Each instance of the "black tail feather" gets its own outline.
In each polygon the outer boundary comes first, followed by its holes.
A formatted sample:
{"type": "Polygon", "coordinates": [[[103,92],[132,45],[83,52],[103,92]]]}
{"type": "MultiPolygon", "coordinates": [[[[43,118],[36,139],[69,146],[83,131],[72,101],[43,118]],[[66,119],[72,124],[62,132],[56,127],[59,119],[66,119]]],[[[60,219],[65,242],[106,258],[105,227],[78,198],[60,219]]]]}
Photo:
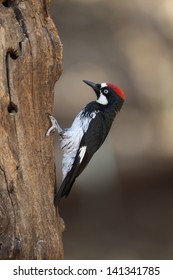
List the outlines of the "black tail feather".
{"type": "Polygon", "coordinates": [[[54,203],[55,207],[58,207],[60,202],[61,198],[65,197],[66,198],[69,194],[74,183],[75,179],[76,178],[71,178],[70,173],[69,171],[69,173],[63,181],[61,185],[59,190],[58,191],[55,195],[54,199],[54,203]]]}

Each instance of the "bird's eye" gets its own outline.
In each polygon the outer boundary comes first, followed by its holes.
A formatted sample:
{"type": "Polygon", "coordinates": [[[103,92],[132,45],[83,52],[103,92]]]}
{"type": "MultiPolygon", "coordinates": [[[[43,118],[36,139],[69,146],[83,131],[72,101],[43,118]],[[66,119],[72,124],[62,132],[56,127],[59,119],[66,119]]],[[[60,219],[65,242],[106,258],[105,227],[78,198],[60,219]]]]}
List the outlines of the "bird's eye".
{"type": "Polygon", "coordinates": [[[105,88],[103,92],[106,94],[108,93],[108,90],[106,89],[105,88]]]}

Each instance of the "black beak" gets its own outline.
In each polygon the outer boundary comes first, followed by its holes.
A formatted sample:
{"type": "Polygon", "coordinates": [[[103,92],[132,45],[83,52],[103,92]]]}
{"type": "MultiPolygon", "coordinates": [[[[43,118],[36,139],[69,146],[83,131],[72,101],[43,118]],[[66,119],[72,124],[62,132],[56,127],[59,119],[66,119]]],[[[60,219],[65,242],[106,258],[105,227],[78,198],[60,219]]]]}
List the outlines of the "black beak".
{"type": "Polygon", "coordinates": [[[83,82],[90,86],[91,87],[92,87],[95,92],[97,96],[98,97],[100,93],[100,84],[96,84],[90,81],[84,80],[83,81],[83,82]]]}

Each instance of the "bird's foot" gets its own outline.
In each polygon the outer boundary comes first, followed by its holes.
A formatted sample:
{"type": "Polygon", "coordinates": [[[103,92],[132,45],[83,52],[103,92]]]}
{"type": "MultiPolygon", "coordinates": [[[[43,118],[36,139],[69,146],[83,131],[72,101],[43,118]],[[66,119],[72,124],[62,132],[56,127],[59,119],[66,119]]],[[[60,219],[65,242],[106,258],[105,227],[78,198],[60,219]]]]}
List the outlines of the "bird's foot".
{"type": "Polygon", "coordinates": [[[51,122],[51,127],[47,130],[46,135],[47,138],[50,134],[51,133],[56,131],[54,130],[58,130],[59,126],[56,120],[52,115],[48,115],[51,122]]]}

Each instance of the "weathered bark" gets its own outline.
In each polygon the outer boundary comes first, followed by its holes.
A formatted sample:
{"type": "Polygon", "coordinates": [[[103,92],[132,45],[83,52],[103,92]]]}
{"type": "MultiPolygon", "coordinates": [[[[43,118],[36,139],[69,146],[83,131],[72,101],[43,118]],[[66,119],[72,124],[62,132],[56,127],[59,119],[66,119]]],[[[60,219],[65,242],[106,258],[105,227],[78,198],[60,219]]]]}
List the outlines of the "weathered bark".
{"type": "Polygon", "coordinates": [[[55,27],[49,15],[49,0],[29,0],[7,1],[0,2],[0,259],[63,259],[62,232],[62,226],[58,215],[57,217],[53,202],[55,177],[54,168],[54,162],[53,143],[52,138],[46,139],[44,134],[49,126],[49,122],[46,112],[52,113],[54,93],[54,86],[61,73],[62,50],[62,46],[55,27]]]}

